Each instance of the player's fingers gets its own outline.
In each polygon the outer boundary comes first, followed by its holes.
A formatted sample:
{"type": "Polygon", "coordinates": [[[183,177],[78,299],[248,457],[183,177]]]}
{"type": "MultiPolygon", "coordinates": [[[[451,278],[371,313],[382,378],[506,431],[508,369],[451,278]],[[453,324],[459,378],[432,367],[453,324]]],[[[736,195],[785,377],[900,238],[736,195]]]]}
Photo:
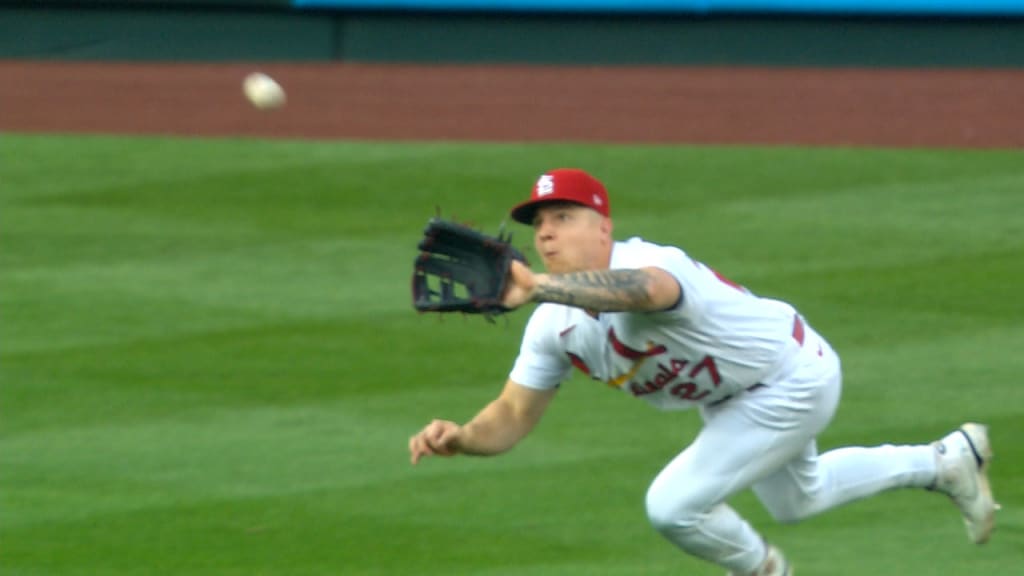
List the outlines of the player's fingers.
{"type": "Polygon", "coordinates": [[[445,433],[446,429],[445,423],[441,421],[436,420],[430,424],[424,432],[427,439],[432,442],[439,441],[445,433]]]}
{"type": "Polygon", "coordinates": [[[452,456],[455,452],[449,446],[458,431],[459,427],[453,423],[442,420],[435,420],[418,433],[410,438],[409,444],[410,454],[410,460],[413,465],[417,464],[424,456],[438,455],[445,456],[452,456]]]}
{"type": "Polygon", "coordinates": [[[455,455],[454,442],[459,431],[457,427],[446,427],[436,439],[431,442],[431,447],[437,455],[446,456],[450,456],[455,455]]]}
{"type": "Polygon", "coordinates": [[[415,435],[410,437],[408,444],[408,447],[410,455],[410,462],[414,465],[418,463],[419,457],[416,437],[415,435]]]}
{"type": "Polygon", "coordinates": [[[414,436],[410,439],[410,456],[412,465],[416,465],[423,456],[428,456],[434,453],[434,452],[421,433],[414,436]]]}
{"type": "Polygon", "coordinates": [[[438,439],[438,444],[442,446],[446,446],[450,445],[457,435],[459,429],[455,427],[444,430],[438,439]]]}
{"type": "Polygon", "coordinates": [[[424,439],[424,443],[426,448],[430,454],[443,454],[445,451],[444,445],[440,438],[432,438],[428,437],[424,439]]]}
{"type": "Polygon", "coordinates": [[[432,451],[437,452],[442,450],[444,445],[444,437],[449,426],[445,421],[435,420],[423,431],[422,435],[424,441],[432,451]]]}
{"type": "Polygon", "coordinates": [[[430,449],[430,447],[425,444],[421,444],[411,453],[411,462],[413,465],[417,464],[424,457],[429,456],[434,454],[434,451],[430,449]]]}

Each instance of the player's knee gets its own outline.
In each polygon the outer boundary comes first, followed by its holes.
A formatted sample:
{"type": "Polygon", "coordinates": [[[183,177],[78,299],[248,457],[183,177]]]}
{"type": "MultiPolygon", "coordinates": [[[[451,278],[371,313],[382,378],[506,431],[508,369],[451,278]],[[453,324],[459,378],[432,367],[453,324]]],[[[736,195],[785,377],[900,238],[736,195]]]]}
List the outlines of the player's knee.
{"type": "Polygon", "coordinates": [[[649,521],[654,528],[662,533],[670,531],[676,532],[695,526],[699,521],[703,507],[689,498],[685,492],[677,491],[660,490],[652,486],[648,491],[646,497],[646,512],[649,521]]]}
{"type": "Polygon", "coordinates": [[[768,509],[769,513],[776,522],[784,524],[793,524],[798,522],[809,516],[804,510],[794,507],[775,507],[768,509]]]}
{"type": "Polygon", "coordinates": [[[806,493],[800,492],[792,494],[788,498],[765,501],[761,501],[769,513],[775,521],[785,524],[791,524],[799,522],[819,512],[820,507],[814,493],[806,493]]]}

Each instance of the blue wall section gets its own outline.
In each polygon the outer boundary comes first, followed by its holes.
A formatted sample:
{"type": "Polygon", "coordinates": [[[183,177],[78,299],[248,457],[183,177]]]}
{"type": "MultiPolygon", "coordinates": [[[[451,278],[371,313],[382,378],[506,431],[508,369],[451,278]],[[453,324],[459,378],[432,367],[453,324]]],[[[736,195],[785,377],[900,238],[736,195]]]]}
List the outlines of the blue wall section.
{"type": "Polygon", "coordinates": [[[862,15],[1000,16],[1024,16],[1024,0],[294,0],[294,6],[311,8],[398,10],[575,12],[603,13],[653,12],[691,14],[724,13],[789,13],[862,15]]]}

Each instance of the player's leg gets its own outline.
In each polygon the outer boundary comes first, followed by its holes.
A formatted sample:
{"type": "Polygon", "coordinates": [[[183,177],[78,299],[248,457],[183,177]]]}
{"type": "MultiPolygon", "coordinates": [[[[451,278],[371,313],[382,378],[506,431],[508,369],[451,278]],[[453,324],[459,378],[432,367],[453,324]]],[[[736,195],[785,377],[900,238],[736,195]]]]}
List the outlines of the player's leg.
{"type": "Polygon", "coordinates": [[[838,364],[808,377],[818,378],[817,383],[806,382],[797,395],[773,385],[745,394],[704,412],[705,425],[692,444],[665,467],[652,483],[647,494],[647,513],[654,527],[672,543],[691,554],[722,566],[736,574],[751,574],[769,561],[769,549],[759,534],[730,507],[724,503],[727,498],[773,473],[801,454],[805,447],[828,423],[838,402],[839,392],[838,364]]]}
{"type": "Polygon", "coordinates": [[[724,503],[728,497],[772,475],[795,459],[800,458],[813,440],[827,425],[835,412],[841,391],[841,378],[838,357],[808,326],[805,339],[799,351],[778,374],[766,381],[766,386],[736,397],[720,405],[702,410],[706,424],[693,443],[665,467],[651,485],[647,495],[648,515],[653,525],[671,542],[687,552],[725,567],[735,574],[770,573],[786,574],[783,560],[781,570],[767,571],[772,564],[770,549],[750,525],[724,503]]]}
{"type": "MultiPolygon", "coordinates": [[[[771,514],[780,521],[795,521],[847,502],[899,486],[929,486],[935,479],[935,460],[933,452],[928,446],[882,446],[874,448],[843,448],[819,455],[813,437],[803,446],[793,459],[773,473],[758,481],[753,487],[754,491],[771,514]]],[[[778,393],[798,396],[814,385],[815,378],[820,377],[821,368],[836,364],[835,378],[839,378],[838,358],[828,343],[810,327],[806,326],[800,366],[775,383],[773,390],[778,393]]],[[[763,415],[767,421],[776,416],[770,412],[763,415]]],[[[771,411],[776,409],[775,405],[768,404],[771,411]]]]}
{"type": "Polygon", "coordinates": [[[901,487],[928,487],[934,483],[936,468],[934,450],[929,446],[897,446],[887,445],[870,448],[860,447],[841,448],[818,455],[813,440],[805,448],[802,454],[777,472],[755,484],[752,489],[774,518],[782,522],[794,522],[848,502],[867,497],[885,490],[901,487]]]}
{"type": "Polygon", "coordinates": [[[980,544],[987,540],[994,526],[994,513],[997,509],[987,477],[987,466],[992,454],[985,427],[977,424],[967,424],[938,441],[927,445],[859,447],[840,448],[818,455],[814,442],[809,443],[801,456],[775,473],[755,484],[753,490],[772,515],[779,521],[794,522],[849,502],[868,497],[895,488],[921,488],[934,489],[948,495],[961,510],[970,540],[980,544]]]}
{"type": "MultiPolygon", "coordinates": [[[[799,456],[774,473],[756,483],[752,489],[776,519],[786,522],[797,521],[840,505],[895,488],[933,488],[950,496],[962,511],[970,539],[980,544],[986,540],[992,529],[996,507],[986,474],[991,451],[985,427],[977,424],[967,424],[962,428],[931,444],[913,445],[839,448],[819,455],[814,442],[808,442],[799,456]]],[[[823,356],[831,352],[823,341],[823,356]]],[[[808,330],[809,337],[818,337],[808,330]]]]}

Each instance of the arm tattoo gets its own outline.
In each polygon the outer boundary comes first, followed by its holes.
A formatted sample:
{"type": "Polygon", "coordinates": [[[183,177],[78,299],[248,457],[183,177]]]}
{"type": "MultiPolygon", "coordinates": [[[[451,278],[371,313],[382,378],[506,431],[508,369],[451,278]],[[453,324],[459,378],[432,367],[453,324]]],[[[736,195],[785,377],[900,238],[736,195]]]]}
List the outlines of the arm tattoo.
{"type": "Polygon", "coordinates": [[[548,277],[549,281],[536,287],[533,297],[533,301],[558,303],[590,310],[610,312],[615,311],[646,310],[650,304],[648,289],[650,278],[645,271],[637,269],[613,270],[589,271],[552,275],[548,277]]]}

